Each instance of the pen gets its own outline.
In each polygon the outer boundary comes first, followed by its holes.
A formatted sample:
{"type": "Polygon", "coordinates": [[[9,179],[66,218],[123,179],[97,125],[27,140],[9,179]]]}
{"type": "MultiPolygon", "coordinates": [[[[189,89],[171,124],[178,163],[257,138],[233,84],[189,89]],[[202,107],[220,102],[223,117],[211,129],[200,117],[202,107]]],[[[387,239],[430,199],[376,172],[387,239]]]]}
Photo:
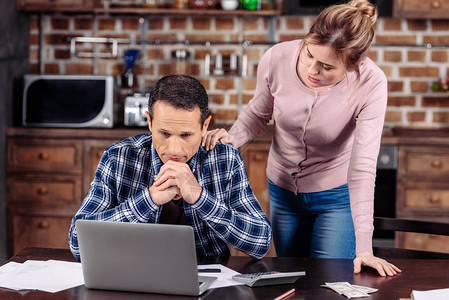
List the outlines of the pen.
{"type": "Polygon", "coordinates": [[[273,299],[274,300],[281,300],[286,298],[294,294],[295,293],[295,289],[292,289],[279,296],[273,299]]]}
{"type": "Polygon", "coordinates": [[[203,269],[198,269],[198,272],[203,273],[220,273],[221,271],[221,269],[217,268],[207,268],[203,269]]]}

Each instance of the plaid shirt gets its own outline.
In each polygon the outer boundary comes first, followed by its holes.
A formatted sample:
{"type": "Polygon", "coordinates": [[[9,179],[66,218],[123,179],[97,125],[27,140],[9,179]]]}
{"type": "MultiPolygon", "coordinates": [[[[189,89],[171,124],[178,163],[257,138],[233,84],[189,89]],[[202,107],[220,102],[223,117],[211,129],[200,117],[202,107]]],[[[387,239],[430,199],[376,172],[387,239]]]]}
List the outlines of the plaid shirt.
{"type": "MultiPolygon", "coordinates": [[[[197,254],[208,256],[230,255],[227,244],[257,259],[263,257],[269,249],[271,238],[271,225],[251,189],[242,158],[235,147],[218,143],[212,151],[206,151],[201,147],[188,163],[191,170],[202,188],[202,192],[197,202],[191,205],[184,201],[184,209],[187,224],[193,227],[197,254]]],[[[152,201],[149,190],[162,165],[161,161],[152,143],[152,133],[147,133],[125,139],[108,147],[101,158],[89,191],[73,219],[69,233],[69,245],[74,257],[80,259],[75,223],[76,219],[83,219],[124,222],[158,223],[162,208],[152,201]]]]}

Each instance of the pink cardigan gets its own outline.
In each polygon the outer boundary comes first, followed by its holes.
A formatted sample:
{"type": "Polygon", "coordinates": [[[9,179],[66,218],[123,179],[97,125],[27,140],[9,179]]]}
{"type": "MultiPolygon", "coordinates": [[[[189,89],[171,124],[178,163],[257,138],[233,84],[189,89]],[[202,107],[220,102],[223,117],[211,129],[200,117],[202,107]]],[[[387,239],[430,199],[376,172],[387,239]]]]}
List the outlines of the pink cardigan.
{"type": "Polygon", "coordinates": [[[387,80],[381,69],[370,59],[366,57],[365,64],[360,67],[361,79],[356,89],[356,74],[352,71],[340,82],[330,89],[318,92],[310,89],[301,82],[296,71],[296,63],[298,59],[301,39],[277,44],[268,50],[261,59],[258,67],[257,84],[253,99],[242,112],[230,130],[230,134],[236,137],[239,147],[249,141],[262,131],[273,116],[274,122],[274,134],[268,159],[267,176],[276,184],[295,193],[324,191],[348,183],[351,206],[356,235],[356,252],[367,251],[372,252],[374,189],[377,156],[379,150],[387,101],[387,80]]]}

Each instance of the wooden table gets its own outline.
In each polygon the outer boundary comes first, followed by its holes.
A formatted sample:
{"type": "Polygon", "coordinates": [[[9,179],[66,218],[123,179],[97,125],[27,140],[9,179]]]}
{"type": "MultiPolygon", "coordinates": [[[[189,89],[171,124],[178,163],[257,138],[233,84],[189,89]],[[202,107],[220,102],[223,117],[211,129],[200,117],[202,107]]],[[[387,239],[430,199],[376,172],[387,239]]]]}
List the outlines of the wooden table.
{"type": "MultiPolygon", "coordinates": [[[[324,300],[329,299],[345,299],[347,298],[320,286],[326,282],[348,281],[349,283],[372,287],[380,290],[367,298],[359,298],[370,300],[380,299],[384,300],[404,298],[409,298],[412,290],[425,290],[441,288],[449,288],[449,260],[390,260],[402,269],[403,273],[395,277],[379,277],[373,269],[366,269],[360,274],[353,274],[353,265],[352,260],[344,259],[324,259],[268,257],[258,261],[245,257],[232,256],[228,258],[214,259],[200,259],[198,263],[220,263],[241,273],[259,272],[271,270],[284,271],[306,271],[306,276],[298,280],[295,284],[253,288],[245,286],[236,286],[209,290],[198,299],[272,299],[294,287],[297,292],[288,300],[299,299],[305,300],[312,299],[324,300]]],[[[53,294],[39,291],[32,291],[24,294],[14,291],[0,289],[0,299],[123,299],[194,299],[194,297],[183,297],[179,296],[94,290],[89,290],[82,286],[53,294]]],[[[30,259],[42,260],[51,259],[70,261],[75,261],[69,250],[61,249],[27,248],[8,261],[23,262],[30,259]]]]}

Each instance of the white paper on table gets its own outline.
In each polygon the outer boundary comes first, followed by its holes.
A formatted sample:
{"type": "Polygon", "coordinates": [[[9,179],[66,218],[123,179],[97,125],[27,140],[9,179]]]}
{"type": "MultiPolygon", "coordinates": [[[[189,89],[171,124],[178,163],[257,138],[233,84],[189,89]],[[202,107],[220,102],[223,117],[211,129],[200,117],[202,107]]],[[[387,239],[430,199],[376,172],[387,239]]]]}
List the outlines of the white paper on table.
{"type": "Polygon", "coordinates": [[[208,289],[218,288],[238,285],[242,285],[244,284],[233,280],[231,276],[241,274],[231,269],[220,264],[209,264],[207,265],[198,265],[198,268],[216,268],[221,270],[221,272],[219,273],[208,273],[206,276],[206,273],[200,275],[202,276],[217,277],[217,279],[208,289]]]}
{"type": "Polygon", "coordinates": [[[12,282],[11,282],[10,278],[11,274],[17,270],[17,269],[22,267],[21,263],[14,262],[10,262],[0,267],[0,287],[2,287],[14,290],[20,290],[20,288],[12,282]]]}
{"type": "Polygon", "coordinates": [[[8,276],[0,277],[0,287],[12,288],[18,290],[40,290],[53,293],[57,292],[84,284],[84,280],[80,263],[59,261],[52,260],[44,261],[29,260],[18,266],[16,266],[12,269],[4,273],[8,276]]]}
{"type": "Polygon", "coordinates": [[[439,289],[423,291],[419,291],[413,290],[412,293],[414,300],[445,300],[449,299],[449,288],[444,288],[446,289],[439,289]]]}

